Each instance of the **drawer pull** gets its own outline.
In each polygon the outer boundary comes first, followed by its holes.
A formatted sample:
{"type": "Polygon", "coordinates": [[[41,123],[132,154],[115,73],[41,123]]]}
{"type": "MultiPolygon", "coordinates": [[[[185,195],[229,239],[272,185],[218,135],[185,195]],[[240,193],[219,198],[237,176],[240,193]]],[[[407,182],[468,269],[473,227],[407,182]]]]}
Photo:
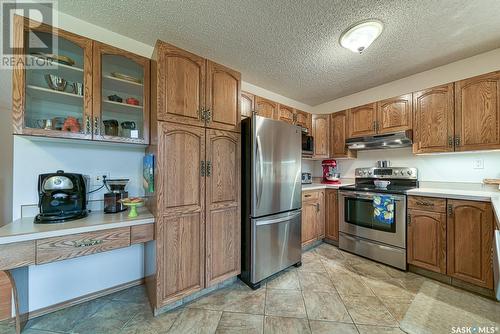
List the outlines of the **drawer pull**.
{"type": "Polygon", "coordinates": [[[418,201],[416,203],[417,205],[426,206],[434,206],[434,203],[430,202],[426,202],[418,201]]]}
{"type": "Polygon", "coordinates": [[[310,197],[313,195],[309,194],[307,194],[303,196],[305,197],[308,198],[306,197],[310,197]]]}
{"type": "Polygon", "coordinates": [[[88,247],[100,244],[104,243],[103,242],[103,240],[89,239],[81,241],[75,241],[74,243],[74,247],[78,248],[83,247],[88,247]]]}

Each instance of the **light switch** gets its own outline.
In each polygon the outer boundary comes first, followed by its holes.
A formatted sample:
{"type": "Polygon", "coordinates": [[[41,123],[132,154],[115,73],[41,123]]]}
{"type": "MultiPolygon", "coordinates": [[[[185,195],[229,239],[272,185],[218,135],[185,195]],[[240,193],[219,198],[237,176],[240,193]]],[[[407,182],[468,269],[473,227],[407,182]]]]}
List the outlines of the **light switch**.
{"type": "Polygon", "coordinates": [[[477,159],[473,160],[473,169],[484,169],[484,160],[482,159],[477,159]]]}

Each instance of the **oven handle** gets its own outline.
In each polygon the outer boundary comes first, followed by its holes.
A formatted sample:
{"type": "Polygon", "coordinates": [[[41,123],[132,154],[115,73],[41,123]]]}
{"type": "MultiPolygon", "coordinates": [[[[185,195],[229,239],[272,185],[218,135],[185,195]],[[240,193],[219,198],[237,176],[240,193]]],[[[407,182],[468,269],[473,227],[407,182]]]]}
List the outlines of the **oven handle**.
{"type": "Polygon", "coordinates": [[[372,200],[374,196],[385,196],[389,195],[395,201],[402,201],[404,200],[404,196],[388,194],[373,193],[365,192],[357,192],[341,191],[340,194],[341,195],[347,198],[364,199],[372,200]]]}

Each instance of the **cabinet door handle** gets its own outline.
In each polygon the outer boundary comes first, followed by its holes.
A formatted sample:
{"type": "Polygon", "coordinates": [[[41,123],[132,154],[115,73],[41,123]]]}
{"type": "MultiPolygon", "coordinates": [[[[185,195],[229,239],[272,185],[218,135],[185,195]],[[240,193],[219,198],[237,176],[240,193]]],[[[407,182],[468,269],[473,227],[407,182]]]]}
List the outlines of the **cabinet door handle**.
{"type": "Polygon", "coordinates": [[[99,118],[100,117],[96,116],[94,118],[94,135],[100,135],[100,123],[99,118]]]}
{"type": "Polygon", "coordinates": [[[456,136],[455,139],[455,145],[456,147],[460,146],[461,141],[460,136],[456,136]]]}
{"type": "Polygon", "coordinates": [[[316,211],[319,212],[320,210],[320,204],[318,203],[316,203],[316,211]]]}
{"type": "Polygon", "coordinates": [[[203,108],[199,108],[196,112],[197,116],[199,120],[205,121],[205,109],[203,108]]]}
{"type": "Polygon", "coordinates": [[[206,176],[209,176],[207,177],[211,176],[211,170],[212,164],[211,166],[211,161],[207,161],[206,164],[206,176]]]}
{"type": "Polygon", "coordinates": [[[411,224],[411,214],[407,214],[407,225],[410,226],[411,224]]]}
{"type": "Polygon", "coordinates": [[[88,115],[86,115],[85,128],[85,133],[87,134],[91,134],[91,123],[90,116],[88,115]]]}
{"type": "Polygon", "coordinates": [[[452,136],[449,136],[448,139],[448,146],[451,147],[453,146],[453,141],[454,141],[452,136]]]}
{"type": "Polygon", "coordinates": [[[376,131],[376,123],[377,122],[373,121],[372,126],[372,130],[375,131],[376,131]]]}
{"type": "Polygon", "coordinates": [[[205,161],[201,161],[200,164],[200,173],[202,177],[205,177],[206,173],[206,170],[205,161]]]}
{"type": "Polygon", "coordinates": [[[450,218],[453,214],[453,205],[450,204],[449,203],[447,208],[448,210],[448,216],[450,216],[450,218]]]}
{"type": "Polygon", "coordinates": [[[209,123],[212,121],[212,112],[211,110],[207,108],[207,109],[204,110],[206,111],[205,120],[208,124],[209,123]]]}

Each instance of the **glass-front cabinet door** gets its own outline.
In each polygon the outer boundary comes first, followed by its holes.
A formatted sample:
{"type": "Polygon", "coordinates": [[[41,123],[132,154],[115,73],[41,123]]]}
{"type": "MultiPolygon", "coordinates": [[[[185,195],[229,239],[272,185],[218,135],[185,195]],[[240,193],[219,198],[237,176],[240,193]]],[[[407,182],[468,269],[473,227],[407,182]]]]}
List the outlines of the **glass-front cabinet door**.
{"type": "Polygon", "coordinates": [[[98,140],[148,144],[149,140],[149,88],[150,60],[146,58],[94,41],[94,73],[93,116],[94,139],[98,140]]]}
{"type": "Polygon", "coordinates": [[[77,35],[23,18],[15,15],[15,45],[17,49],[15,56],[16,61],[14,69],[13,86],[13,105],[14,133],[28,135],[85,139],[92,139],[91,123],[92,109],[92,41],[77,35]]]}

